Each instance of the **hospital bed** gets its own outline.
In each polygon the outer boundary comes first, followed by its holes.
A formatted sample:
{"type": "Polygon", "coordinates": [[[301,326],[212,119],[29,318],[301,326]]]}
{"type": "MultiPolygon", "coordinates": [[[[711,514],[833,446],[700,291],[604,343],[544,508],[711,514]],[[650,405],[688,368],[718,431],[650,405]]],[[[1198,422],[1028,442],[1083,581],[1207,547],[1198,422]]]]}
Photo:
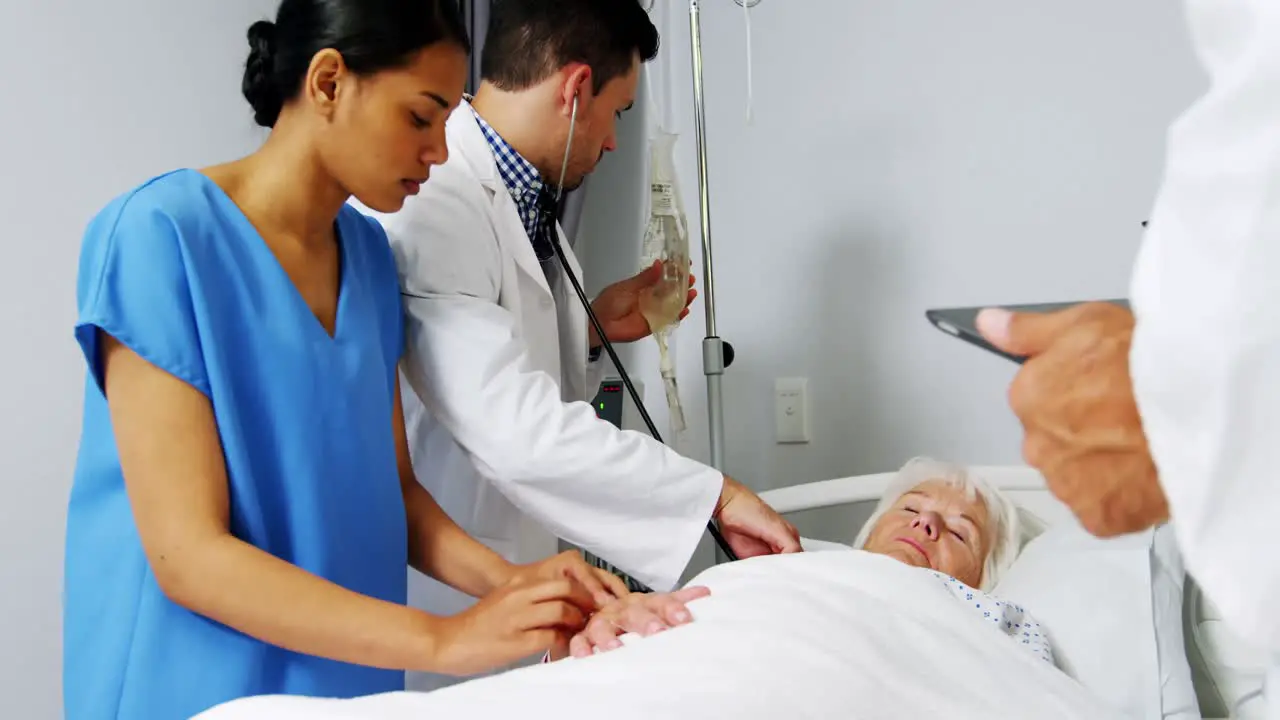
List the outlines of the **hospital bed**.
{"type": "Polygon", "coordinates": [[[991,594],[1023,605],[1051,635],[1056,669],[988,639],[986,626],[966,645],[951,625],[913,626],[912,615],[930,611],[901,587],[876,597],[841,596],[833,609],[819,597],[804,612],[825,613],[851,641],[834,646],[817,636],[791,638],[786,631],[749,637],[755,620],[785,613],[795,594],[749,617],[733,615],[748,596],[729,597],[752,574],[791,574],[806,583],[799,566],[833,560],[861,563],[853,574],[897,573],[919,577],[920,572],[878,555],[848,552],[848,547],[894,474],[888,473],[841,478],[767,491],[761,496],[795,523],[804,538],[806,555],[745,561],[708,569],[696,578],[714,588],[711,597],[691,605],[697,619],[692,625],[628,643],[628,648],[584,661],[570,660],[485,678],[424,695],[408,693],[340,701],[260,697],[221,706],[196,720],[397,720],[422,717],[497,717],[505,714],[551,718],[742,717],[881,717],[904,698],[921,706],[914,695],[935,693],[929,707],[949,711],[949,717],[1104,717],[1106,712],[1081,711],[1083,696],[1120,711],[1117,716],[1150,719],[1254,717],[1262,712],[1263,657],[1225,630],[1215,612],[1185,575],[1171,533],[1165,528],[1104,541],[1086,534],[1033,470],[1017,467],[978,467],[971,470],[1006,492],[1018,506],[1029,529],[1022,554],[991,594]],[[944,666],[957,677],[936,687],[920,687],[909,653],[947,654],[944,666]],[[840,704],[778,711],[778,697],[809,698],[844,691],[840,704]],[[777,673],[758,660],[775,652],[787,662],[785,685],[766,686],[777,673]],[[978,711],[984,694],[1016,695],[995,712],[978,711]],[[689,659],[670,644],[696,653],[714,645],[714,660],[689,659]],[[869,709],[858,705],[869,694],[885,704],[869,709]],[[660,698],[678,683],[679,704],[660,698]],[[965,666],[970,664],[998,668],[991,673],[965,666]],[[775,644],[767,654],[758,651],[761,642],[775,644]],[[1032,705],[1053,711],[1017,712],[1032,705]],[[841,686],[862,682],[857,692],[841,686]]]}
{"type": "MultiPolygon", "coordinates": [[[[1156,663],[1163,692],[1161,717],[1247,718],[1264,716],[1262,693],[1266,656],[1226,628],[1218,612],[1191,579],[1182,572],[1180,558],[1172,563],[1177,576],[1162,586],[1158,577],[1151,583],[1152,611],[1149,627],[1159,646],[1147,645],[1146,658],[1156,663]]],[[[893,473],[880,473],[820,481],[763,492],[762,498],[796,525],[806,539],[807,550],[821,550],[852,541],[893,477],[893,473]]],[[[1069,509],[1048,492],[1042,477],[1033,469],[1017,466],[984,466],[972,470],[1006,492],[1020,508],[1031,513],[1031,522],[1043,521],[1034,532],[1074,521],[1069,509]]],[[[1164,528],[1164,549],[1172,546],[1169,528],[1164,528]]],[[[1048,608],[1027,608],[1039,617],[1045,615],[1048,608]]],[[[1073,621],[1069,613],[1063,613],[1063,621],[1073,621]]],[[[1108,669],[1095,668],[1097,674],[1108,669]]]]}

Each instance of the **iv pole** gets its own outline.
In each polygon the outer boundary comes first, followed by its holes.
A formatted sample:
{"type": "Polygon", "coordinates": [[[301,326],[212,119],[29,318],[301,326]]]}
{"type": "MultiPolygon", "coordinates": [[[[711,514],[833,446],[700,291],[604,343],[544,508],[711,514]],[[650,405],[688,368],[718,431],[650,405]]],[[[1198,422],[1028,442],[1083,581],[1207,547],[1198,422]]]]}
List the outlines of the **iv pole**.
{"type": "MultiPolygon", "coordinates": [[[[701,225],[703,272],[703,301],[705,309],[706,335],[703,341],[703,366],[707,387],[710,457],[711,466],[723,472],[725,468],[724,425],[722,378],[725,368],[733,362],[733,348],[718,335],[715,306],[715,290],[709,202],[705,107],[701,41],[700,0],[690,0],[690,21],[698,176],[699,206],[701,225]]],[[[733,0],[738,6],[755,7],[763,0],[733,0]]],[[[725,559],[717,547],[717,563],[725,559]]]]}
{"type": "Polygon", "coordinates": [[[690,12],[693,80],[698,171],[699,206],[701,225],[703,272],[703,301],[705,309],[706,336],[702,342],[704,371],[707,386],[710,453],[710,464],[717,469],[724,471],[724,444],[722,378],[726,365],[723,340],[717,335],[712,247],[711,243],[705,117],[705,103],[703,91],[699,0],[690,0],[690,12]]]}
{"type": "MultiPolygon", "coordinates": [[[[700,6],[699,0],[690,0],[690,21],[692,52],[693,87],[695,99],[695,119],[703,268],[703,302],[705,309],[706,336],[703,341],[703,365],[707,383],[710,456],[710,464],[718,470],[724,471],[724,420],[722,386],[721,381],[725,368],[733,363],[733,347],[718,336],[716,321],[714,267],[711,236],[706,138],[706,122],[702,64],[700,6]]],[[[733,0],[740,7],[753,8],[763,0],[733,0]]]]}

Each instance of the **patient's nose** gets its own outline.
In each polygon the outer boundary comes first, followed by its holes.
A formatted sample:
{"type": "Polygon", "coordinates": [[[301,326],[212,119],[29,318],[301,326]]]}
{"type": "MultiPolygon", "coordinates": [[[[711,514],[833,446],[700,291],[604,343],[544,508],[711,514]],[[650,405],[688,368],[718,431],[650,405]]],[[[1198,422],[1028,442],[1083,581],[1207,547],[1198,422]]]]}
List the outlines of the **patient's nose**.
{"type": "Polygon", "coordinates": [[[913,528],[922,529],[931,540],[937,540],[939,535],[940,517],[937,513],[926,511],[916,515],[911,524],[913,528]]]}

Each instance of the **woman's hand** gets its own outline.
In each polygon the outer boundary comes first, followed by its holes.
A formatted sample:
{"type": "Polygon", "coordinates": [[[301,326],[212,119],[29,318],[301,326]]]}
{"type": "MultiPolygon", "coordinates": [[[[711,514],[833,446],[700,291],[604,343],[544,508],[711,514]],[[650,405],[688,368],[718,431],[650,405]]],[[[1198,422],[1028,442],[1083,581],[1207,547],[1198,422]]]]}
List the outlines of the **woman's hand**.
{"type": "MultiPolygon", "coordinates": [[[[618,635],[630,632],[648,636],[692,621],[692,616],[685,603],[710,595],[710,589],[695,585],[670,593],[657,593],[651,594],[635,593],[606,605],[592,616],[581,631],[572,636],[568,644],[567,653],[575,657],[587,657],[598,651],[602,652],[622,647],[618,635]]],[[[566,655],[566,648],[553,649],[552,660],[560,659],[566,655]]]]}
{"type": "Polygon", "coordinates": [[[514,566],[514,570],[510,577],[511,581],[545,580],[567,578],[573,580],[582,586],[594,600],[597,607],[602,607],[630,594],[625,584],[620,578],[604,569],[595,567],[586,562],[577,551],[565,551],[548,559],[530,564],[514,566]]]}
{"type": "Polygon", "coordinates": [[[585,628],[586,620],[598,607],[583,587],[573,579],[515,579],[495,590],[464,612],[441,620],[433,645],[431,665],[434,671],[451,675],[467,675],[490,670],[550,650],[567,647],[568,639],[585,628]]]}

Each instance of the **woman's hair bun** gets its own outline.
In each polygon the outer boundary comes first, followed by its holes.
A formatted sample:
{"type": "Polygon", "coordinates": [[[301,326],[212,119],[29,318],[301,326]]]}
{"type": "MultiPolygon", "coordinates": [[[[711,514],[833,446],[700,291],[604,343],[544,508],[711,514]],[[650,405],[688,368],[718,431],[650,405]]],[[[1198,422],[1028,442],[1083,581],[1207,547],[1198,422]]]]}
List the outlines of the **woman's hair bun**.
{"type": "Polygon", "coordinates": [[[250,25],[247,35],[250,51],[246,63],[242,84],[242,92],[253,109],[256,123],[264,127],[273,127],[282,109],[284,98],[275,79],[275,51],[276,25],[270,21],[260,20],[250,25]]]}
{"type": "Polygon", "coordinates": [[[439,42],[451,42],[467,53],[471,49],[458,0],[281,0],[273,22],[265,19],[253,23],[246,32],[250,50],[244,69],[242,93],[252,107],[257,124],[274,128],[285,106],[299,97],[316,54],[330,49],[340,54],[347,70],[357,76],[366,76],[389,69],[403,67],[413,59],[418,51],[439,42]]]}

